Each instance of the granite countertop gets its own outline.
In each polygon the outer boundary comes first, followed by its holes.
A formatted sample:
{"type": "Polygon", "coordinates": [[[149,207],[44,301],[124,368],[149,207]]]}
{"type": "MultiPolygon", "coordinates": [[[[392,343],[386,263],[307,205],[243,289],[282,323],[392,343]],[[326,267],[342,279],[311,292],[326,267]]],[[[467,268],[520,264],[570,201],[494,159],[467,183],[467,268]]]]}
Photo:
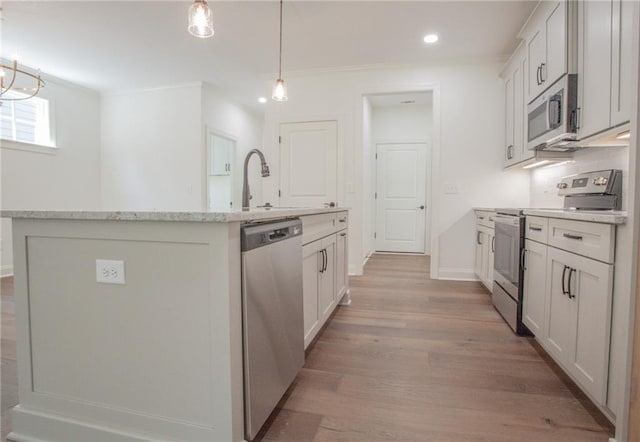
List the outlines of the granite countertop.
{"type": "Polygon", "coordinates": [[[221,223],[232,222],[244,222],[282,218],[347,211],[347,207],[317,208],[272,207],[274,208],[252,208],[247,211],[234,210],[224,211],[204,211],[200,212],[192,211],[95,211],[77,210],[59,211],[37,210],[0,210],[0,217],[18,219],[84,220],[119,221],[162,221],[185,222],[217,222],[221,223]]]}
{"type": "Polygon", "coordinates": [[[573,220],[613,224],[625,224],[627,219],[627,212],[623,211],[594,211],[582,210],[558,209],[539,209],[531,208],[529,209],[523,209],[525,215],[573,220]]]}

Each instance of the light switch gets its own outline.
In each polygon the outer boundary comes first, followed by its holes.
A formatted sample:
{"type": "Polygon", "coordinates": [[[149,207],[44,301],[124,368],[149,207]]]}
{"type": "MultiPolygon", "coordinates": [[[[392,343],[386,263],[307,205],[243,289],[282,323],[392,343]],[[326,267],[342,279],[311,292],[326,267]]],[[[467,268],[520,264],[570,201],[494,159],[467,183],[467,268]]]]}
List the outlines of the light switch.
{"type": "Polygon", "coordinates": [[[444,186],[444,194],[448,194],[452,195],[460,193],[460,189],[458,184],[456,183],[445,183],[444,186]]]}

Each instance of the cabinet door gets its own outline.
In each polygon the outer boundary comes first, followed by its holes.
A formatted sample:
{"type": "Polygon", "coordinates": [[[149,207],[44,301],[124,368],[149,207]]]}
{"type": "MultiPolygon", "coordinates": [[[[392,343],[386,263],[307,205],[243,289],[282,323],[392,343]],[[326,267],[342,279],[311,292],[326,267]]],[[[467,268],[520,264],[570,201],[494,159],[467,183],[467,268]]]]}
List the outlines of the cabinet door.
{"type": "Polygon", "coordinates": [[[347,267],[348,263],[347,246],[347,242],[348,238],[346,229],[344,231],[337,233],[336,254],[336,283],[337,301],[341,300],[347,289],[347,282],[348,274],[347,267]]]}
{"type": "Polygon", "coordinates": [[[476,233],[475,258],[475,273],[478,278],[483,282],[486,269],[486,260],[484,254],[484,249],[483,245],[486,241],[485,234],[482,226],[477,226],[476,233]]]}
{"type": "Polygon", "coordinates": [[[547,246],[530,240],[526,240],[525,245],[525,265],[524,282],[523,305],[523,322],[538,339],[543,339],[545,335],[544,325],[545,321],[546,289],[547,253],[547,246]]]}
{"type": "Polygon", "coordinates": [[[547,323],[545,327],[547,331],[546,335],[543,339],[544,346],[554,359],[567,369],[569,369],[575,344],[575,335],[577,314],[576,309],[577,304],[566,295],[566,284],[571,262],[571,254],[549,246],[547,250],[548,257],[547,262],[547,288],[548,298],[546,311],[548,312],[546,317],[547,323]]]}
{"type": "Polygon", "coordinates": [[[319,281],[321,266],[321,255],[319,251],[320,240],[303,246],[303,301],[304,323],[304,337],[305,347],[310,343],[319,328],[320,322],[320,317],[318,308],[319,288],[319,281]]]}
{"type": "Polygon", "coordinates": [[[491,292],[493,285],[494,261],[495,245],[495,235],[493,230],[489,229],[487,232],[487,239],[486,244],[483,244],[487,264],[486,264],[484,280],[485,285],[491,292]]]}
{"type": "Polygon", "coordinates": [[[638,2],[629,1],[613,0],[612,15],[612,54],[611,113],[611,125],[615,126],[629,121],[631,112],[632,60],[633,53],[632,48],[634,4],[638,2]]]}
{"type": "Polygon", "coordinates": [[[567,1],[560,1],[555,7],[545,22],[546,57],[545,64],[541,70],[541,74],[543,82],[542,89],[546,89],[567,72],[567,5],[567,1]]]}
{"type": "Polygon", "coordinates": [[[514,103],[513,108],[513,155],[516,163],[522,161],[523,147],[524,138],[523,133],[524,114],[525,110],[524,97],[523,72],[521,68],[520,58],[517,61],[516,67],[512,74],[513,86],[513,99],[514,103]]]}
{"type": "Polygon", "coordinates": [[[571,367],[572,374],[591,396],[601,404],[605,404],[606,400],[609,358],[609,344],[610,340],[612,293],[613,285],[613,266],[580,256],[571,254],[573,260],[570,265],[574,270],[571,274],[571,290],[572,302],[576,305],[577,323],[575,343],[575,349],[572,354],[571,367]]]}
{"type": "Polygon", "coordinates": [[[209,175],[230,175],[231,171],[231,158],[235,145],[235,141],[227,138],[210,133],[209,136],[209,175]]]}
{"type": "Polygon", "coordinates": [[[534,99],[543,91],[543,86],[541,80],[541,73],[540,71],[546,61],[546,49],[545,28],[543,27],[539,27],[527,44],[528,76],[528,86],[527,91],[528,98],[527,102],[531,102],[534,99]]]}
{"type": "Polygon", "coordinates": [[[515,163],[514,156],[514,119],[515,115],[514,87],[513,76],[509,75],[505,82],[505,104],[506,122],[505,145],[505,167],[515,163]]]}
{"type": "Polygon", "coordinates": [[[611,101],[611,43],[612,3],[608,1],[581,0],[578,4],[578,81],[580,117],[578,133],[579,138],[585,138],[610,127],[611,101]]]}
{"type": "Polygon", "coordinates": [[[321,268],[318,301],[319,315],[322,324],[331,313],[336,303],[336,239],[335,234],[321,240],[320,251],[324,262],[321,268]]]}

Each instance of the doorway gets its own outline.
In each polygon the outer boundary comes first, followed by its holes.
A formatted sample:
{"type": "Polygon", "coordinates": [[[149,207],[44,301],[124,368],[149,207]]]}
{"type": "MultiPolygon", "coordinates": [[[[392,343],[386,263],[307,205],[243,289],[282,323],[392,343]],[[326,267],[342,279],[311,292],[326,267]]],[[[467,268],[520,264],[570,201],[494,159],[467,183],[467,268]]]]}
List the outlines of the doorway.
{"type": "Polygon", "coordinates": [[[433,108],[433,91],[424,91],[412,93],[392,93],[365,95],[363,120],[364,156],[365,231],[369,227],[364,245],[367,255],[376,252],[431,254],[431,205],[433,108]]]}

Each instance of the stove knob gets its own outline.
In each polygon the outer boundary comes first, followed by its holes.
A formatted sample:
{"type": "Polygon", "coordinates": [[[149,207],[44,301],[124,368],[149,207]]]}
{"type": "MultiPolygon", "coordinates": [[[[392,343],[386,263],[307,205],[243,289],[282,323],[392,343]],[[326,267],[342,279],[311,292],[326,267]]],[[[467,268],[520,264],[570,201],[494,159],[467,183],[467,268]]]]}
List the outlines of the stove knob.
{"type": "Polygon", "coordinates": [[[568,184],[563,182],[559,183],[557,185],[558,190],[559,189],[566,189],[568,186],[568,184]]]}
{"type": "Polygon", "coordinates": [[[593,180],[593,184],[599,186],[603,186],[607,184],[608,182],[608,178],[604,176],[599,176],[601,177],[598,177],[593,180]]]}

